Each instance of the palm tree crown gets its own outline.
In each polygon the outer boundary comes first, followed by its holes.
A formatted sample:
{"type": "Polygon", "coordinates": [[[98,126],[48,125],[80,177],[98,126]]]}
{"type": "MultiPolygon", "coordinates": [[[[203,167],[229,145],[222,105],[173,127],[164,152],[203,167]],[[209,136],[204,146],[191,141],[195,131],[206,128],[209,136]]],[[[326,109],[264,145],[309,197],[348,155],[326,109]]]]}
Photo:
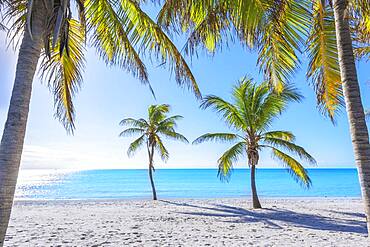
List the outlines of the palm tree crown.
{"type": "Polygon", "coordinates": [[[127,152],[130,157],[141,147],[145,144],[149,148],[153,148],[160,154],[161,158],[165,161],[169,158],[169,154],[167,150],[164,145],[161,136],[166,137],[171,139],[178,140],[183,142],[188,143],[188,141],[184,136],[179,133],[175,132],[176,125],[176,121],[182,119],[182,116],[178,115],[167,117],[167,114],[170,110],[170,106],[166,104],[162,104],[158,105],[151,105],[148,109],[148,119],[146,120],[142,118],[138,119],[129,118],[123,119],[120,123],[120,125],[125,126],[131,126],[120,133],[120,137],[131,136],[135,134],[139,134],[141,136],[131,143],[129,147],[127,152]]]}
{"type": "Polygon", "coordinates": [[[273,157],[277,158],[288,170],[296,180],[301,182],[303,186],[310,187],[311,181],[306,171],[300,162],[292,156],[287,154],[286,151],[313,164],[315,163],[314,158],[301,147],[294,143],[295,137],[291,132],[282,130],[269,130],[273,122],[286,108],[289,101],[300,101],[302,97],[293,87],[285,87],[283,91],[279,94],[270,90],[268,83],[263,83],[259,85],[253,83],[252,79],[244,78],[233,88],[232,97],[233,101],[231,103],[217,96],[206,96],[201,106],[203,108],[213,108],[216,112],[220,114],[227,124],[235,131],[232,133],[210,133],[203,135],[196,139],[193,143],[196,144],[206,141],[224,141],[236,143],[218,159],[219,173],[220,179],[229,178],[234,164],[242,155],[246,154],[248,159],[248,165],[253,167],[257,165],[259,158],[259,152],[263,149],[271,149],[273,157]]]}

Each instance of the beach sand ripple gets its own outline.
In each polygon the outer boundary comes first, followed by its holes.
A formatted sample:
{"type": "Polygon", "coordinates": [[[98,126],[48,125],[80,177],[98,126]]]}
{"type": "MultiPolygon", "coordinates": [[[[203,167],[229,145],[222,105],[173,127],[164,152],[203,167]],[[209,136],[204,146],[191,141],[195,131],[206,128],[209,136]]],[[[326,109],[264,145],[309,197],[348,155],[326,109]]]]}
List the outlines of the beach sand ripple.
{"type": "Polygon", "coordinates": [[[255,210],[250,209],[251,202],[247,199],[167,200],[154,201],[136,200],[104,201],[52,201],[48,202],[20,201],[15,203],[10,224],[6,238],[5,246],[368,246],[366,225],[362,202],[356,199],[264,199],[260,200],[265,209],[255,210]]]}

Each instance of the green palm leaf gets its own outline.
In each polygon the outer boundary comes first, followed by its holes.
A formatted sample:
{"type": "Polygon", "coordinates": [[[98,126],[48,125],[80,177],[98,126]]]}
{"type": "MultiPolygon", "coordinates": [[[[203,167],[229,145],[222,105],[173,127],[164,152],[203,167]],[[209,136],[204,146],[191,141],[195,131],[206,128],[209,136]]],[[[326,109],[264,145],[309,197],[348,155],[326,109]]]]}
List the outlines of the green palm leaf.
{"type": "Polygon", "coordinates": [[[186,138],[186,137],[181,134],[176,132],[172,130],[162,130],[157,132],[160,134],[163,134],[164,136],[169,138],[175,140],[181,141],[185,143],[189,143],[189,142],[186,138]]]}
{"type": "Polygon", "coordinates": [[[146,51],[153,53],[156,57],[161,58],[162,65],[166,63],[175,74],[175,78],[178,84],[192,89],[197,97],[201,97],[201,94],[195,79],[190,69],[185,60],[174,44],[162,30],[159,25],[150,18],[146,13],[141,10],[136,1],[130,0],[120,0],[120,4],[121,8],[119,12],[125,15],[131,23],[131,39],[146,51]]]}
{"type": "Polygon", "coordinates": [[[310,187],[312,182],[303,166],[296,160],[290,156],[275,148],[272,148],[273,152],[273,156],[282,162],[282,164],[288,168],[288,171],[296,181],[301,183],[301,185],[306,187],[306,189],[310,187]]]}
{"type": "Polygon", "coordinates": [[[316,164],[316,162],[314,158],[309,154],[305,151],[305,149],[289,141],[284,140],[282,139],[267,137],[266,137],[262,140],[266,143],[273,146],[283,148],[294,154],[298,155],[300,157],[298,158],[304,159],[310,163],[312,164],[316,164]]]}
{"type": "Polygon", "coordinates": [[[238,160],[243,153],[245,153],[246,146],[246,142],[239,142],[226,151],[218,160],[218,175],[221,180],[228,180],[230,177],[233,168],[233,164],[238,160]]]}
{"type": "Polygon", "coordinates": [[[130,144],[128,149],[127,154],[129,157],[134,155],[137,150],[146,142],[146,135],[144,134],[142,135],[137,139],[130,144]]]}
{"type": "Polygon", "coordinates": [[[315,0],[313,6],[313,15],[311,31],[308,41],[309,65],[307,77],[312,79],[312,83],[316,92],[319,109],[333,120],[336,112],[343,106],[343,99],[342,86],[339,67],[337,49],[337,45],[333,11],[331,6],[320,0],[315,0]]]}
{"type": "Polygon", "coordinates": [[[206,96],[203,100],[201,106],[201,108],[206,109],[211,107],[213,109],[222,116],[229,125],[237,128],[241,129],[245,128],[245,123],[242,118],[235,106],[219,97],[211,95],[210,96],[206,96]]]}
{"type": "Polygon", "coordinates": [[[165,161],[167,161],[169,157],[169,153],[167,149],[165,147],[161,139],[158,135],[153,135],[155,142],[154,146],[157,151],[160,155],[162,160],[165,161]]]}
{"type": "Polygon", "coordinates": [[[55,116],[60,120],[67,130],[73,133],[74,127],[75,110],[73,103],[73,97],[78,90],[83,80],[82,73],[85,67],[84,46],[84,35],[81,31],[81,25],[77,20],[71,19],[69,21],[68,28],[69,44],[68,49],[64,49],[60,55],[60,45],[56,46],[52,51],[49,59],[48,54],[44,53],[40,69],[42,78],[45,78],[48,82],[48,86],[54,95],[54,99],[56,111],[55,116]]]}
{"type": "Polygon", "coordinates": [[[295,141],[295,137],[293,133],[288,131],[270,131],[263,134],[261,135],[268,138],[272,138],[281,139],[286,141],[293,142],[295,141]]]}
{"type": "Polygon", "coordinates": [[[305,1],[281,1],[278,8],[274,7],[272,8],[265,24],[262,28],[261,37],[259,44],[259,51],[258,64],[263,72],[267,80],[270,84],[277,92],[281,92],[286,84],[290,81],[292,75],[298,67],[300,62],[296,52],[300,50],[300,45],[303,44],[304,36],[308,26],[309,14],[305,1]]]}
{"type": "Polygon", "coordinates": [[[192,144],[198,144],[202,143],[206,141],[212,141],[227,142],[231,142],[241,138],[241,137],[236,134],[228,133],[208,133],[201,136],[194,140],[192,144]]]}
{"type": "Polygon", "coordinates": [[[140,135],[144,134],[145,130],[141,128],[129,128],[123,131],[118,135],[121,137],[130,136],[136,134],[142,134],[140,135]]]}
{"type": "Polygon", "coordinates": [[[134,76],[139,78],[143,83],[148,83],[148,76],[146,68],[134,46],[135,43],[130,38],[130,30],[129,25],[132,25],[127,17],[120,15],[116,9],[121,7],[118,4],[108,0],[86,0],[85,5],[86,17],[89,29],[91,29],[93,33],[92,38],[92,42],[98,51],[99,55],[104,59],[106,63],[113,65],[117,65],[132,73],[134,76]]]}
{"type": "Polygon", "coordinates": [[[128,125],[130,126],[137,127],[145,129],[146,128],[149,126],[148,122],[144,119],[140,119],[136,120],[138,119],[128,118],[126,118],[122,120],[119,124],[122,126],[128,125]]]}

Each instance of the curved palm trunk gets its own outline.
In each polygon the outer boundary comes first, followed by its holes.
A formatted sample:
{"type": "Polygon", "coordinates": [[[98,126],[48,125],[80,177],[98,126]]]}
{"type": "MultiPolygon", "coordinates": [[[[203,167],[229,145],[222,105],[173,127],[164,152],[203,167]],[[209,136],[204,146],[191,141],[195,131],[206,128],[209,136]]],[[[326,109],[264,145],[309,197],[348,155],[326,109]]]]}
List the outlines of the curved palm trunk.
{"type": "Polygon", "coordinates": [[[11,99],[6,122],[3,133],[0,146],[0,246],[3,246],[7,227],[9,222],[14,196],[20,163],[23,147],[28,116],[32,87],[32,83],[41,51],[41,37],[43,26],[43,7],[36,0],[35,5],[35,17],[32,21],[33,29],[33,40],[29,33],[25,32],[19,52],[15,78],[11,99]]]}
{"type": "Polygon", "coordinates": [[[251,186],[252,196],[253,208],[257,209],[260,208],[261,208],[261,206],[257,193],[256,185],[255,180],[255,173],[256,167],[257,166],[253,165],[251,167],[251,186]]]}
{"type": "Polygon", "coordinates": [[[352,42],[351,37],[348,20],[345,16],[347,0],[333,0],[335,20],[337,43],[339,62],[341,74],[341,78],[343,83],[343,89],[350,129],[355,158],[358,169],[360,183],[361,185],[363,200],[365,204],[365,209],[367,217],[367,222],[368,230],[370,230],[370,148],[368,132],[365,120],[364,110],[362,105],[360,92],[353,52],[352,42]]]}
{"type": "Polygon", "coordinates": [[[154,148],[154,146],[152,146],[150,151],[148,148],[149,158],[149,176],[152,190],[153,196],[153,200],[157,200],[157,196],[154,182],[153,175],[153,168],[154,170],[153,164],[154,148]]]}
{"type": "Polygon", "coordinates": [[[247,149],[248,159],[248,165],[250,166],[251,176],[251,184],[252,200],[253,208],[256,209],[261,208],[261,205],[257,194],[256,181],[255,183],[256,165],[258,164],[259,156],[258,152],[256,149],[250,148],[252,149],[247,149]]]}

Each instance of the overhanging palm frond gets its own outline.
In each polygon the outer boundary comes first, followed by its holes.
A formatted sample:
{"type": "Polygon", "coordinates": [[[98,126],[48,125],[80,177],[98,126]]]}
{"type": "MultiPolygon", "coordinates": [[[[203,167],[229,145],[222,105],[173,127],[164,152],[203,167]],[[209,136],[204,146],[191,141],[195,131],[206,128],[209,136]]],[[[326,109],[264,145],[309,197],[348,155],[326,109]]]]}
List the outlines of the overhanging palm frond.
{"type": "Polygon", "coordinates": [[[6,23],[9,27],[7,34],[7,38],[9,39],[9,46],[12,45],[14,49],[18,47],[24,32],[25,28],[26,19],[27,5],[27,0],[13,0],[10,2],[11,6],[12,7],[8,7],[4,8],[3,13],[4,13],[3,18],[4,23],[6,23]]]}
{"type": "Polygon", "coordinates": [[[349,0],[351,12],[353,16],[351,21],[353,24],[352,30],[354,43],[354,50],[355,56],[359,59],[364,58],[368,60],[370,59],[370,44],[369,46],[370,40],[370,2],[367,0],[349,0]]]}
{"type": "Polygon", "coordinates": [[[235,134],[229,133],[208,133],[201,136],[194,140],[192,144],[198,144],[202,143],[206,141],[214,141],[227,142],[231,142],[241,138],[241,137],[235,134]]]}
{"type": "Polygon", "coordinates": [[[287,170],[298,183],[299,181],[301,185],[307,187],[305,188],[309,188],[311,185],[311,180],[309,177],[307,172],[301,164],[296,160],[290,156],[277,149],[273,147],[272,146],[272,151],[273,157],[274,157],[281,161],[284,166],[288,168],[287,170]]]}
{"type": "Polygon", "coordinates": [[[58,118],[67,130],[73,133],[74,127],[75,111],[73,103],[73,96],[78,90],[83,79],[82,74],[85,65],[84,48],[84,33],[81,33],[81,24],[76,20],[73,19],[69,20],[68,29],[69,42],[68,49],[64,49],[60,55],[60,48],[58,44],[50,54],[50,58],[44,53],[40,69],[41,77],[46,79],[51,90],[54,95],[54,99],[56,111],[55,117],[58,118]]]}
{"type": "Polygon", "coordinates": [[[224,43],[227,45],[229,40],[232,40],[231,35],[232,25],[228,18],[227,14],[228,10],[226,4],[220,0],[218,5],[203,11],[205,11],[204,13],[200,13],[196,16],[189,17],[192,19],[192,23],[183,29],[187,30],[189,26],[194,26],[190,34],[184,47],[185,53],[190,55],[197,54],[198,47],[201,47],[212,53],[215,53],[216,49],[222,47],[224,43]]]}
{"type": "Polygon", "coordinates": [[[339,67],[334,18],[332,8],[323,1],[319,0],[315,0],[313,6],[312,27],[308,41],[309,65],[307,75],[312,81],[312,83],[316,92],[319,109],[333,121],[336,114],[343,104],[343,97],[342,86],[339,67]]]}
{"type": "Polygon", "coordinates": [[[102,0],[87,0],[85,3],[86,20],[88,27],[92,32],[92,44],[97,50],[99,55],[104,59],[107,64],[113,65],[117,65],[132,73],[132,75],[139,78],[144,83],[148,83],[148,76],[146,67],[134,47],[135,43],[130,37],[130,26],[134,25],[130,21],[124,14],[119,3],[116,1],[102,0]],[[117,12],[117,8],[121,10],[117,12]]]}
{"type": "Polygon", "coordinates": [[[245,151],[246,147],[246,143],[244,142],[239,142],[226,151],[218,160],[218,175],[221,180],[229,180],[233,167],[233,165],[245,151]]]}
{"type": "Polygon", "coordinates": [[[271,7],[270,12],[262,31],[261,39],[259,43],[259,49],[258,64],[263,72],[267,81],[277,92],[281,92],[286,84],[290,81],[292,75],[298,67],[300,62],[296,53],[300,48],[303,43],[306,30],[309,25],[308,21],[309,12],[305,3],[305,1],[296,1],[286,0],[284,1],[279,1],[279,5],[271,7]]]}
{"type": "Polygon", "coordinates": [[[142,11],[137,2],[133,0],[120,0],[121,9],[118,11],[131,21],[131,38],[134,43],[137,43],[140,48],[145,52],[153,53],[156,57],[161,59],[162,64],[166,63],[175,74],[175,78],[177,83],[182,86],[186,86],[192,90],[199,99],[201,94],[195,79],[188,65],[183,57],[171,40],[168,37],[161,29],[159,25],[150,18],[146,13],[142,11]]]}

